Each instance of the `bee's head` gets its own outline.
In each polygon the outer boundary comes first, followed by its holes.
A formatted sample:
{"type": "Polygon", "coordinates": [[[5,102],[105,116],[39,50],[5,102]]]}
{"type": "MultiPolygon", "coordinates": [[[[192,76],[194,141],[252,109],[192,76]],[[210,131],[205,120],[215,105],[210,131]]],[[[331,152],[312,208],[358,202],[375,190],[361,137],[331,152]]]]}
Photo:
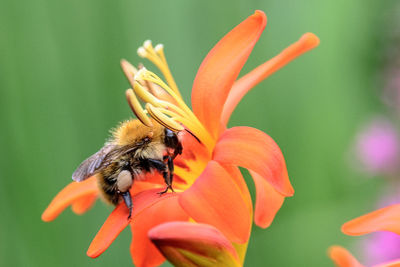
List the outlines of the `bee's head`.
{"type": "Polygon", "coordinates": [[[175,149],[179,147],[181,145],[178,137],[177,133],[167,128],[165,128],[164,133],[165,133],[164,138],[164,142],[167,148],[175,149]]]}
{"type": "MultiPolygon", "coordinates": [[[[173,150],[174,157],[179,154],[183,154],[182,153],[183,148],[179,137],[179,132],[172,131],[171,129],[165,128],[164,131],[164,140],[165,146],[169,149],[173,150]]],[[[186,129],[184,130],[189,133],[192,136],[201,144],[201,141],[190,131],[186,129]]]]}

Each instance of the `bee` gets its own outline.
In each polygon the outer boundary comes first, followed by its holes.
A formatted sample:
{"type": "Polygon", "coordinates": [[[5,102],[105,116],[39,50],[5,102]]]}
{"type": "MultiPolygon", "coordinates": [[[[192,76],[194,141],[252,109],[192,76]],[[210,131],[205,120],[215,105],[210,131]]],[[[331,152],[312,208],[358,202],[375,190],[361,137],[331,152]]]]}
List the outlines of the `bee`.
{"type": "Polygon", "coordinates": [[[172,183],[173,179],[174,165],[173,161],[177,155],[182,154],[182,145],[178,133],[171,130],[157,123],[152,127],[144,126],[139,120],[134,119],[121,123],[119,127],[112,131],[112,136],[99,151],[81,163],[72,175],[72,179],[78,183],[94,175],[97,177],[100,190],[105,200],[115,205],[123,200],[129,210],[128,220],[131,217],[133,205],[129,189],[130,189],[134,181],[143,179],[146,173],[156,171],[162,175],[166,185],[166,189],[158,194],[165,194],[169,189],[173,192],[172,183]]]}

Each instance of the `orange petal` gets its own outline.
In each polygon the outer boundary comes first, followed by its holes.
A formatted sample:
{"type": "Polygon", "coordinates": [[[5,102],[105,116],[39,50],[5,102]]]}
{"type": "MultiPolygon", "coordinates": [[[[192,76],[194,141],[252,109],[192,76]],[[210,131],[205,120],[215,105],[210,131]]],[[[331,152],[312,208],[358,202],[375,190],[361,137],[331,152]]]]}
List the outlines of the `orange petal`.
{"type": "Polygon", "coordinates": [[[198,224],[186,222],[171,222],[158,225],[149,231],[149,237],[168,260],[175,266],[231,266],[240,266],[237,254],[233,246],[219,230],[209,225],[203,224],[198,224]]]}
{"type": "Polygon", "coordinates": [[[276,191],[263,177],[252,171],[249,171],[254,181],[256,189],[256,195],[255,214],[254,218],[255,224],[260,227],[265,228],[269,227],[273,220],[276,214],[281,207],[284,201],[285,197],[276,191]]]}
{"type": "Polygon", "coordinates": [[[202,223],[206,223],[214,226],[220,230],[230,241],[238,243],[244,243],[248,241],[251,228],[251,218],[246,201],[243,197],[239,188],[230,175],[221,165],[214,161],[210,161],[205,169],[191,187],[181,194],[179,201],[184,210],[196,221],[202,223]]]}
{"type": "Polygon", "coordinates": [[[306,33],[296,42],[285,49],[279,54],[253,70],[236,81],[229,94],[224,105],[221,120],[222,125],[226,126],[233,111],[245,94],[263,80],[302,54],[318,46],[320,39],[311,33],[306,33]]]}
{"type": "Polygon", "coordinates": [[[88,195],[77,200],[72,204],[72,211],[77,214],[80,215],[84,213],[90,209],[93,205],[97,199],[98,195],[98,193],[95,193],[91,195],[88,195]]]}
{"type": "Polygon", "coordinates": [[[380,231],[388,231],[393,232],[400,235],[400,204],[396,204],[372,212],[359,217],[352,220],[346,223],[342,226],[342,230],[344,234],[351,235],[361,235],[373,232],[380,231]]]}
{"type": "Polygon", "coordinates": [[[333,246],[329,248],[328,253],[329,256],[338,267],[363,267],[354,257],[351,253],[344,248],[340,246],[333,246]]]}
{"type": "Polygon", "coordinates": [[[187,221],[189,218],[180,206],[178,202],[178,194],[171,194],[170,197],[162,199],[163,200],[157,202],[145,209],[134,218],[131,224],[132,236],[133,236],[130,248],[131,253],[134,264],[139,267],[150,266],[157,266],[164,262],[165,259],[156,247],[150,240],[148,236],[148,233],[151,228],[165,222],[174,221],[187,221]]]}
{"type": "Polygon", "coordinates": [[[82,182],[72,182],[59,192],[56,196],[51,202],[42,215],[42,220],[48,222],[53,220],[64,210],[70,205],[72,205],[76,201],[80,201],[87,196],[91,196],[94,194],[98,194],[97,181],[95,177],[93,176],[82,182]]]}
{"type": "Polygon", "coordinates": [[[223,164],[231,164],[243,167],[258,173],[280,193],[285,196],[289,196],[293,195],[294,191],[290,183],[288,176],[285,162],[281,151],[273,139],[266,134],[254,128],[248,127],[234,127],[223,132],[215,147],[213,154],[213,159],[223,164]]]}
{"type": "Polygon", "coordinates": [[[243,198],[248,206],[248,207],[250,214],[253,214],[253,210],[251,196],[246,183],[241,173],[241,172],[237,166],[229,165],[221,165],[231,176],[233,180],[239,188],[241,192],[243,198]]]}
{"type": "Polygon", "coordinates": [[[165,194],[161,196],[156,193],[160,192],[160,189],[152,189],[139,193],[132,198],[133,206],[132,216],[131,220],[128,220],[128,209],[123,201],[121,202],[108,217],[99,231],[93,240],[87,252],[88,256],[93,258],[97,257],[103,253],[111,244],[116,238],[122,230],[142,212],[146,209],[154,205],[158,202],[170,197],[174,194],[165,194]]]}
{"type": "Polygon", "coordinates": [[[201,64],[194,81],[192,92],[192,105],[194,113],[213,136],[217,138],[220,125],[220,118],[223,106],[230,90],[234,82],[265,27],[266,23],[266,15],[261,11],[257,11],[237,26],[221,39],[208,54],[201,64]]]}
{"type": "Polygon", "coordinates": [[[181,158],[185,159],[186,160],[198,160],[209,159],[210,155],[206,147],[193,137],[192,135],[185,131],[183,131],[179,133],[179,134],[183,148],[182,155],[177,157],[176,159],[181,158]]]}

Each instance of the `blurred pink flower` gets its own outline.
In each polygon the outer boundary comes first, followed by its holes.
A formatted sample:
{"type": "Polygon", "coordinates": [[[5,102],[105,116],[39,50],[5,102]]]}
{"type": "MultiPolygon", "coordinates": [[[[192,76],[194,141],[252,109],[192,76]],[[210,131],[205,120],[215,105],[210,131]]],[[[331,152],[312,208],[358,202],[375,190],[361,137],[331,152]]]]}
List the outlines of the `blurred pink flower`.
{"type": "MultiPolygon", "coordinates": [[[[363,252],[364,256],[363,257],[368,266],[370,266],[400,258],[400,237],[397,233],[383,231],[379,231],[371,234],[365,239],[362,242],[361,248],[363,252]]],[[[378,202],[377,209],[400,203],[400,191],[398,186],[394,185],[387,189],[392,192],[385,192],[382,199],[378,202]]]]}
{"type": "Polygon", "coordinates": [[[375,118],[358,134],[356,145],[356,155],[363,169],[374,174],[381,172],[387,173],[393,171],[398,162],[399,154],[399,136],[392,123],[385,119],[381,118],[375,118]]]}
{"type": "Polygon", "coordinates": [[[400,236],[395,233],[389,232],[376,232],[369,237],[363,245],[364,254],[365,262],[369,264],[366,265],[371,266],[376,265],[383,262],[386,262],[400,258],[400,236]]]}

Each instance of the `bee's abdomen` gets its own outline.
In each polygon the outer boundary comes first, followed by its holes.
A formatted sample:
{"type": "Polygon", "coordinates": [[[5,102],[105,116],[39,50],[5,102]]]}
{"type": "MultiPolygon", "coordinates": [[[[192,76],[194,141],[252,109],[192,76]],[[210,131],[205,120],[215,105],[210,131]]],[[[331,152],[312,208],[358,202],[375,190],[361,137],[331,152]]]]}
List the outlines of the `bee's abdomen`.
{"type": "Polygon", "coordinates": [[[99,186],[103,196],[107,201],[115,205],[118,204],[119,200],[119,196],[116,182],[118,181],[115,179],[110,179],[110,177],[108,177],[101,175],[99,178],[99,186]]]}
{"type": "Polygon", "coordinates": [[[117,205],[119,201],[119,194],[117,184],[117,178],[120,171],[121,171],[118,163],[114,163],[109,166],[103,170],[98,174],[98,181],[100,190],[105,200],[115,205],[117,205]]]}

